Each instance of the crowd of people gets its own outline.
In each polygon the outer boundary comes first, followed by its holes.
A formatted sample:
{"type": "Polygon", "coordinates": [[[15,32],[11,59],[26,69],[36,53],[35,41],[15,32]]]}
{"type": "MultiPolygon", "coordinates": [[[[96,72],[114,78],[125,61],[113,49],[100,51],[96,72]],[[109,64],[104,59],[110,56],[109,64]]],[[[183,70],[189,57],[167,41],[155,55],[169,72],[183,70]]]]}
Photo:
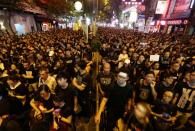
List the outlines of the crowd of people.
{"type": "Polygon", "coordinates": [[[147,34],[135,31],[109,28],[99,28],[96,36],[89,36],[88,43],[82,31],[72,31],[71,29],[59,30],[55,30],[44,32],[35,32],[20,36],[4,33],[0,38],[0,131],[89,131],[95,130],[82,125],[89,125],[90,120],[99,125],[100,131],[111,131],[115,130],[122,131],[151,131],[155,130],[166,131],[195,131],[195,38],[172,34],[149,33],[147,34]],[[151,54],[160,57],[155,60],[151,59],[151,54]],[[100,101],[99,105],[96,101],[100,101]]]}

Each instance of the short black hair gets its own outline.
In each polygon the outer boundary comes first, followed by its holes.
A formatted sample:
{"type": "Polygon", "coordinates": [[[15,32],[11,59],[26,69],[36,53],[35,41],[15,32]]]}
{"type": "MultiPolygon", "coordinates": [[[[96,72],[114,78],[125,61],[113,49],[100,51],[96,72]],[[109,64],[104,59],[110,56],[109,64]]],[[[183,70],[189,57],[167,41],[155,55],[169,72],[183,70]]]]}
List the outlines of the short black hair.
{"type": "Polygon", "coordinates": [[[44,72],[49,73],[49,69],[44,67],[43,67],[39,70],[39,72],[46,71],[44,72]]]}
{"type": "Polygon", "coordinates": [[[155,76],[154,72],[153,71],[150,71],[146,72],[145,76],[149,74],[151,74],[155,76]]]}
{"type": "Polygon", "coordinates": [[[176,77],[174,75],[170,73],[165,73],[167,74],[164,74],[163,78],[166,79],[164,78],[176,77]]]}
{"type": "Polygon", "coordinates": [[[4,84],[0,82],[0,95],[2,96],[6,96],[7,95],[7,91],[4,85],[2,85],[4,84]]]}
{"type": "Polygon", "coordinates": [[[70,77],[71,77],[69,72],[61,72],[57,75],[56,80],[63,79],[61,78],[67,79],[68,82],[70,82],[70,77]]]}
{"type": "Polygon", "coordinates": [[[41,91],[50,92],[50,90],[48,86],[46,84],[42,84],[39,88],[38,90],[39,94],[41,91]]]}

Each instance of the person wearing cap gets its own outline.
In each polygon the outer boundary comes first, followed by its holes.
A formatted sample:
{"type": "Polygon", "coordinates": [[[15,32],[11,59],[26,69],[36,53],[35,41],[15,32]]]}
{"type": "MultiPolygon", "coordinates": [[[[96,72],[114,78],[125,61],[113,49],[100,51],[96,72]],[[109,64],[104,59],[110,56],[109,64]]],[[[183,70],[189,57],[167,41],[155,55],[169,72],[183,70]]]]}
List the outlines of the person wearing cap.
{"type": "Polygon", "coordinates": [[[95,117],[95,122],[98,123],[100,122],[101,115],[105,108],[106,106],[107,108],[107,124],[108,124],[106,128],[107,128],[106,131],[112,131],[116,126],[117,123],[118,127],[120,128],[118,129],[122,131],[123,129],[123,121],[122,119],[124,115],[125,111],[126,104],[129,110],[131,107],[132,85],[127,84],[128,76],[128,74],[123,72],[119,72],[117,76],[116,80],[113,85],[105,94],[101,102],[99,110],[95,117]]]}

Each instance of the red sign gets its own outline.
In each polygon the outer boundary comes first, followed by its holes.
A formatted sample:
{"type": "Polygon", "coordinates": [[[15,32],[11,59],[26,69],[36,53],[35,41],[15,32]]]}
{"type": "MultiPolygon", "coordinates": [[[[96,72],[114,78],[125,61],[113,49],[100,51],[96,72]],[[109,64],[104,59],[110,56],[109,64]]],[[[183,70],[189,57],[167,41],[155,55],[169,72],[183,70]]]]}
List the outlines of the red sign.
{"type": "Polygon", "coordinates": [[[177,25],[184,24],[188,24],[188,20],[171,20],[166,22],[168,23],[166,24],[171,25],[177,25]]]}

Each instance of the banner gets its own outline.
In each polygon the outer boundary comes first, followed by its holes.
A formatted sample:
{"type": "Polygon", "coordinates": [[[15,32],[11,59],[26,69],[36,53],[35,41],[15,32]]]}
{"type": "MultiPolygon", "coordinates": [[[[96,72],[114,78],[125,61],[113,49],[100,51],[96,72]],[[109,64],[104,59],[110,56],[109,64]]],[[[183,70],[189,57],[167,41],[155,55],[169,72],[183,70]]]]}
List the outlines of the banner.
{"type": "Polygon", "coordinates": [[[166,13],[167,5],[167,1],[158,1],[155,14],[165,14],[166,13]]]}
{"type": "Polygon", "coordinates": [[[177,0],[175,4],[175,5],[172,15],[171,13],[171,18],[186,18],[190,16],[191,11],[190,7],[191,3],[191,0],[177,0]]]}
{"type": "Polygon", "coordinates": [[[88,42],[88,25],[84,23],[82,25],[83,33],[86,38],[86,42],[88,42]]]}

